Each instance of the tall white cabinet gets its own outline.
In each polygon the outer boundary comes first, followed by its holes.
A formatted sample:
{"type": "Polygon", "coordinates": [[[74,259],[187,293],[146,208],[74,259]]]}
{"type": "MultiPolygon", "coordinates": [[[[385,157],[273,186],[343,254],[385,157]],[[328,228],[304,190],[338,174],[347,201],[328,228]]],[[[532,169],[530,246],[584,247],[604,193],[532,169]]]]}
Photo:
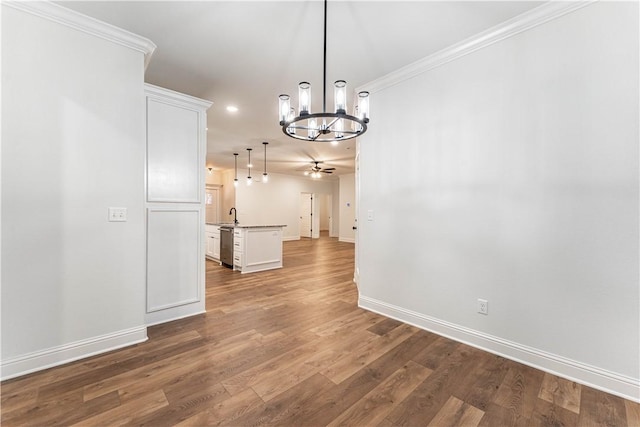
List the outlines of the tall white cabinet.
{"type": "Polygon", "coordinates": [[[145,84],[147,120],[146,171],[147,268],[146,305],[146,324],[151,325],[205,312],[204,222],[205,213],[204,197],[206,142],[206,111],[213,103],[155,86],[145,84]]]}

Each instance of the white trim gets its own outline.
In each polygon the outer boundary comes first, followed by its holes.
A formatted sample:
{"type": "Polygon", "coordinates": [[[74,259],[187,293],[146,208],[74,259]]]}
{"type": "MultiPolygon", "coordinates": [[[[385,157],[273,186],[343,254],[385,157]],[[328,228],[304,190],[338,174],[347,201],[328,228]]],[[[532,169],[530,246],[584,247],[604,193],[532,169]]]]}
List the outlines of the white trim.
{"type": "Polygon", "coordinates": [[[354,243],[355,245],[355,238],[345,237],[339,237],[338,240],[339,242],[354,243]]]}
{"type": "Polygon", "coordinates": [[[374,93],[402,82],[430,70],[503,40],[559,17],[577,10],[595,2],[597,0],[582,0],[580,1],[550,1],[504,22],[410,64],[357,88],[356,92],[364,90],[374,93]]]}
{"type": "Polygon", "coordinates": [[[149,316],[154,313],[148,313],[147,318],[147,327],[151,326],[161,324],[178,320],[206,313],[206,310],[200,310],[196,312],[182,313],[175,314],[170,317],[165,317],[149,316]]]}
{"type": "Polygon", "coordinates": [[[295,241],[300,240],[300,236],[283,236],[282,239],[283,243],[285,241],[295,241]]]}
{"type": "Polygon", "coordinates": [[[139,343],[147,340],[147,326],[140,326],[82,340],[59,346],[3,360],[1,366],[2,372],[0,376],[2,381],[45,369],[114,350],[139,343]]]}
{"type": "Polygon", "coordinates": [[[547,372],[606,392],[615,395],[640,403],[640,380],[606,370],[534,348],[477,331],[409,310],[368,297],[360,295],[358,303],[359,307],[403,322],[454,340],[547,372]]]}
{"type": "Polygon", "coordinates": [[[151,40],[114,26],[51,2],[47,1],[4,1],[3,5],[55,22],[68,27],[103,39],[129,48],[140,52],[144,54],[144,67],[146,70],[156,46],[151,40]]]}
{"type": "MultiPolygon", "coordinates": [[[[200,113],[206,112],[207,109],[210,108],[213,102],[164,88],[147,83],[145,83],[144,86],[145,93],[147,97],[172,106],[179,106],[200,113]]],[[[204,127],[206,129],[206,122],[204,127]]]]}

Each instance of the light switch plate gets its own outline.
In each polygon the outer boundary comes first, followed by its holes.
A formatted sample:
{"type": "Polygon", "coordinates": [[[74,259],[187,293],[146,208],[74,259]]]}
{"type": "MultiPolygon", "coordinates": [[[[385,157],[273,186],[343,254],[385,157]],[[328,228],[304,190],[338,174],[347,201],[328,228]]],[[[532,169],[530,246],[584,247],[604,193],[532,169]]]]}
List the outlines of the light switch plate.
{"type": "Polygon", "coordinates": [[[369,221],[373,221],[374,219],[374,211],[372,210],[368,210],[367,213],[367,220],[369,221]]]}
{"type": "Polygon", "coordinates": [[[108,212],[108,218],[109,222],[126,222],[127,220],[127,208],[115,207],[109,207],[108,212]]]}

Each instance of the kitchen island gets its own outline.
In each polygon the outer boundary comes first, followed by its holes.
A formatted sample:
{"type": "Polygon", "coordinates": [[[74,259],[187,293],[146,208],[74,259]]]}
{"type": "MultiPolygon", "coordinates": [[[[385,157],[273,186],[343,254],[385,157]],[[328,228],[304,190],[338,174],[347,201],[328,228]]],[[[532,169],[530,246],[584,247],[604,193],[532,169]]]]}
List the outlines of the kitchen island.
{"type": "Polygon", "coordinates": [[[282,230],[285,225],[244,225],[238,224],[233,226],[233,269],[242,273],[248,273],[280,268],[283,266],[282,246],[282,230]]]}

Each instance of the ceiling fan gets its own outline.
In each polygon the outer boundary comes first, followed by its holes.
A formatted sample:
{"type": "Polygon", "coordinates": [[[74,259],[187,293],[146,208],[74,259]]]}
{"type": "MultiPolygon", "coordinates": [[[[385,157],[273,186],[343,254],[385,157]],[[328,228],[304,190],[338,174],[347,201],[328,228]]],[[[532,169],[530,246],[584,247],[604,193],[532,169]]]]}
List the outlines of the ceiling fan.
{"type": "Polygon", "coordinates": [[[323,168],[319,166],[319,163],[324,163],[320,161],[313,161],[313,166],[308,170],[303,173],[307,176],[311,175],[310,176],[313,178],[320,178],[322,173],[329,174],[331,174],[337,169],[333,167],[327,168],[323,168]]]}

